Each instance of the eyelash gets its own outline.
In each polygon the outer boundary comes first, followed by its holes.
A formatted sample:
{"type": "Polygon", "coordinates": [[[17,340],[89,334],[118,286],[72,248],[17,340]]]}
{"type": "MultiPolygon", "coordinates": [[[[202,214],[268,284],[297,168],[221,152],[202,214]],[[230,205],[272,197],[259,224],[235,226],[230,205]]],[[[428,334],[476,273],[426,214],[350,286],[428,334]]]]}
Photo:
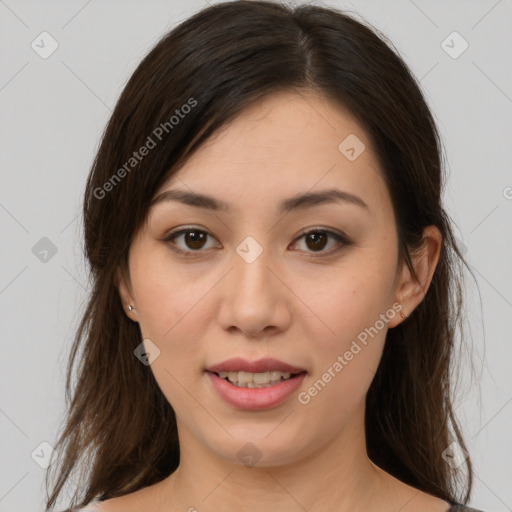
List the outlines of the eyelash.
{"type": "MultiPolygon", "coordinates": [[[[322,233],[334,238],[337,242],[343,245],[327,251],[305,251],[314,257],[324,257],[331,256],[345,247],[350,246],[352,243],[346,235],[326,229],[314,228],[300,234],[295,240],[297,241],[312,233],[322,233]]],[[[184,228],[177,231],[172,232],[166,235],[163,239],[164,242],[171,242],[170,249],[179,254],[188,256],[191,254],[205,252],[203,249],[194,250],[184,250],[177,247],[173,240],[180,236],[190,232],[203,233],[207,235],[212,236],[211,234],[204,230],[196,228],[184,228]]]]}

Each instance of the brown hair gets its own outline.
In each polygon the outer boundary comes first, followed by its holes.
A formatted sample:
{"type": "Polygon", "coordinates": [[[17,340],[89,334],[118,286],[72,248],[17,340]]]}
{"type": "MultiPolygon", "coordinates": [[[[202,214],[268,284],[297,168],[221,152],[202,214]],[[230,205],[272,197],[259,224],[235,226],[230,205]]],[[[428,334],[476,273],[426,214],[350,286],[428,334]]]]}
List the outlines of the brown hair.
{"type": "Polygon", "coordinates": [[[443,460],[442,453],[453,440],[466,448],[452,407],[453,391],[449,373],[453,367],[457,326],[462,329],[463,260],[442,205],[442,149],[435,123],[418,84],[392,45],[375,28],[335,9],[306,5],[294,8],[273,2],[240,0],[213,5],[193,15],[164,36],[138,66],[125,87],[110,118],[88,178],[83,205],[86,256],[89,262],[93,289],[70,352],[66,382],[66,422],[55,447],[60,457],[58,475],[46,508],[51,511],[73,471],[81,468],[83,494],[75,505],[84,506],[95,498],[103,500],[127,494],[162,480],[177,468],[180,458],[175,415],[149,369],[134,356],[134,350],[141,342],[140,326],[126,317],[118,292],[116,274],[118,267],[127,270],[127,256],[131,241],[146,219],[149,206],[158,189],[210,135],[256,100],[278,90],[315,91],[347,107],[366,130],[376,152],[393,202],[399,243],[399,262],[405,262],[414,274],[409,253],[419,247],[425,226],[436,225],[444,238],[433,280],[422,302],[403,323],[388,332],[382,359],[366,398],[366,434],[368,455],[374,463],[403,482],[442,499],[467,503],[470,495],[472,476],[471,461],[467,458],[465,478],[443,460]],[[155,144],[145,156],[134,160],[134,151],[149,145],[150,138],[155,144]],[[71,375],[78,359],[77,380],[71,391],[71,375]]]}

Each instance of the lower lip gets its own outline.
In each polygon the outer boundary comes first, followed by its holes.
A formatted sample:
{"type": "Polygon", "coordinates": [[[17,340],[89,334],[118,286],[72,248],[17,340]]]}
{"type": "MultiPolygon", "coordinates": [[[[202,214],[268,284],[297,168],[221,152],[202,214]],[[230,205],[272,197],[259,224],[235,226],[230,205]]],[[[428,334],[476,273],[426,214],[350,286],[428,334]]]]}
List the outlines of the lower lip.
{"type": "Polygon", "coordinates": [[[211,372],[207,372],[212,382],[214,387],[224,401],[233,406],[239,409],[248,410],[262,410],[271,408],[281,404],[302,384],[306,373],[302,373],[293,378],[279,382],[271,386],[263,388],[247,388],[235,386],[226,380],[211,372]]]}

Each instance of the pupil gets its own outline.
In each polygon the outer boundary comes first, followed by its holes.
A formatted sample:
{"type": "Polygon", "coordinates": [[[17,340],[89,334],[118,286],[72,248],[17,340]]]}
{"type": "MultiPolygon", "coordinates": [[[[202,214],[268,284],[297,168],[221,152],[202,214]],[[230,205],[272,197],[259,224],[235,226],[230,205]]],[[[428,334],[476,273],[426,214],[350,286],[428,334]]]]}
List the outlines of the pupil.
{"type": "Polygon", "coordinates": [[[200,248],[201,248],[202,244],[202,242],[204,242],[205,233],[203,233],[196,231],[191,231],[186,234],[186,242],[190,247],[195,249],[200,248]],[[195,244],[200,244],[197,246],[193,244],[195,244]]]}
{"type": "Polygon", "coordinates": [[[325,245],[325,241],[326,237],[324,233],[318,232],[312,232],[314,233],[310,233],[308,237],[308,241],[312,241],[314,245],[310,248],[322,249],[325,245]],[[318,243],[318,239],[317,237],[321,238],[320,239],[320,244],[318,243]]]}

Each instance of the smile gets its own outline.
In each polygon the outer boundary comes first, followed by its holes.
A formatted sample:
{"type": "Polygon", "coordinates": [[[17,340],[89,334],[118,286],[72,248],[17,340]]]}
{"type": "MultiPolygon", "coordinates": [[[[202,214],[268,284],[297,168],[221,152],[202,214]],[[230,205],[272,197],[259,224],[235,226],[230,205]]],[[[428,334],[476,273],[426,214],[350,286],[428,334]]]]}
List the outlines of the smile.
{"type": "Polygon", "coordinates": [[[215,390],[220,398],[229,405],[241,410],[253,411],[269,409],[284,403],[301,385],[307,373],[306,371],[295,374],[288,372],[272,371],[261,373],[237,372],[221,372],[217,373],[206,371],[215,390]]]}
{"type": "Polygon", "coordinates": [[[243,371],[235,372],[230,372],[222,371],[217,374],[221,379],[227,379],[232,384],[239,387],[252,388],[262,388],[276,385],[279,381],[288,380],[298,374],[291,374],[290,372],[270,371],[259,373],[252,373],[243,371]]]}

